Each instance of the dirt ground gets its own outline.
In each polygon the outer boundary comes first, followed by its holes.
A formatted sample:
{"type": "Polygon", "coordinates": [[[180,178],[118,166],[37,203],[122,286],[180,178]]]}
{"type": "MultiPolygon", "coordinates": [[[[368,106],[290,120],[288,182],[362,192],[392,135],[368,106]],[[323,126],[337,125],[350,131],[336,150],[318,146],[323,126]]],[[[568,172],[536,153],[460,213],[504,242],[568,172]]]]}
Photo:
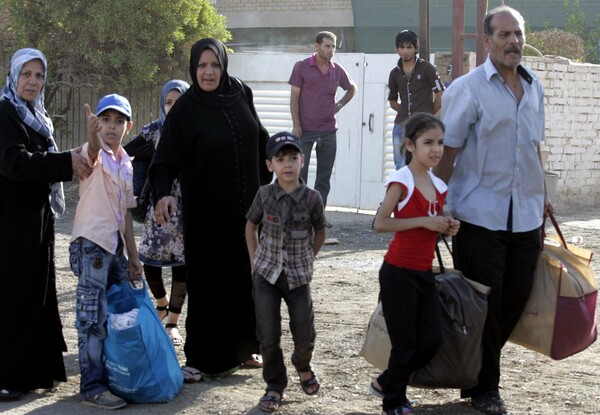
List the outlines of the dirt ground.
{"type": "MultiPolygon", "coordinates": [[[[369,317],[375,306],[378,288],[377,274],[391,235],[373,233],[370,228],[372,213],[329,211],[328,218],[334,224],[328,235],[337,238],[340,244],[324,246],[317,261],[315,275],[312,285],[316,316],[317,340],[314,367],[322,382],[321,392],[314,398],[302,393],[295,371],[288,370],[289,385],[278,413],[293,415],[371,415],[381,413],[381,400],[368,393],[368,384],[379,372],[359,355],[369,317]]],[[[502,362],[501,392],[511,414],[547,415],[580,414],[600,414],[600,368],[599,341],[584,351],[561,361],[557,361],[510,343],[505,347],[502,362]]],[[[79,375],[77,360],[77,341],[74,326],[74,312],[76,280],[70,270],[68,260],[68,244],[76,199],[75,185],[68,185],[68,214],[58,221],[57,240],[58,294],[68,351],[65,355],[68,382],[59,384],[56,390],[31,393],[19,402],[0,403],[0,413],[21,414],[96,414],[105,411],[82,406],[78,397],[79,375]]],[[[222,380],[183,385],[181,392],[172,402],[164,404],[131,404],[120,411],[131,414],[224,414],[261,414],[256,405],[265,388],[259,369],[242,369],[222,380]]],[[[409,388],[409,398],[415,401],[415,414],[479,414],[465,401],[460,399],[458,391],[450,389],[423,389],[409,388]]],[[[581,246],[600,254],[600,218],[597,212],[575,210],[555,213],[566,240],[580,235],[583,239],[581,246]]],[[[290,369],[290,334],[284,319],[284,351],[290,369]]],[[[600,277],[600,262],[596,255],[593,265],[596,275],[600,277]]],[[[178,347],[179,362],[184,363],[183,349],[178,347]]],[[[136,225],[136,233],[140,235],[140,227],[136,225]]],[[[183,323],[180,331],[185,338],[183,323]]],[[[208,342],[211,334],[206,332],[208,342]]]]}

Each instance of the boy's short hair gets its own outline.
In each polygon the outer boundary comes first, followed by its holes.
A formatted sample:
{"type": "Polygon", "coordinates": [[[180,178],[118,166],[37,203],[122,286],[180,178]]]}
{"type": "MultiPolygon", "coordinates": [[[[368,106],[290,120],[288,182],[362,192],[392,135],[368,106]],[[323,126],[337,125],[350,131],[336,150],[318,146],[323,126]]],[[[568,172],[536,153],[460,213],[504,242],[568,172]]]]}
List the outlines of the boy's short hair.
{"type": "Polygon", "coordinates": [[[408,30],[403,30],[397,34],[395,44],[396,42],[396,48],[398,48],[402,45],[407,43],[412,44],[415,49],[419,49],[419,44],[418,37],[414,31],[408,30]]]}
{"type": "Polygon", "coordinates": [[[302,147],[299,139],[294,135],[286,131],[284,131],[271,136],[269,139],[266,147],[267,159],[270,159],[281,151],[283,148],[288,146],[293,147],[301,153],[302,153],[302,147]]]}
{"type": "Polygon", "coordinates": [[[131,121],[131,106],[128,100],[124,97],[120,95],[116,94],[109,94],[100,99],[97,106],[96,111],[96,116],[98,116],[103,112],[110,109],[114,110],[126,116],[128,121],[131,121]]]}

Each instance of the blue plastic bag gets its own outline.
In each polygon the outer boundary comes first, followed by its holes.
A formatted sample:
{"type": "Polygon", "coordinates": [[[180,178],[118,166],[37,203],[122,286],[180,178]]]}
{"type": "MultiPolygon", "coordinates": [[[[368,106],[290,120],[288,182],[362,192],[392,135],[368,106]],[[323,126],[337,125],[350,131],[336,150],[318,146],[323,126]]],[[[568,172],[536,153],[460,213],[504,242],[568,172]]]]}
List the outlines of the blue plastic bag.
{"type": "Polygon", "coordinates": [[[120,330],[115,330],[108,323],[107,336],[104,341],[103,359],[107,369],[111,391],[129,402],[141,403],[168,402],[174,399],[182,388],[183,378],[174,347],[159,319],[148,293],[145,280],[143,278],[141,287],[135,288],[134,282],[128,281],[121,284],[115,284],[107,291],[108,314],[119,314],[128,312],[135,308],[139,309],[134,326],[120,330]]]}

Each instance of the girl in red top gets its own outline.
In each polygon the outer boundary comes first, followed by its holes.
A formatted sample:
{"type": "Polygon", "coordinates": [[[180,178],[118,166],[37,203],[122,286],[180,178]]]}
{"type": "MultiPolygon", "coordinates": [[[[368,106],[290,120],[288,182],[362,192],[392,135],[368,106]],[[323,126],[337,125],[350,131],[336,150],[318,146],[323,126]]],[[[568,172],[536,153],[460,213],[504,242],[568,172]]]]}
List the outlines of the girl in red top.
{"type": "Polygon", "coordinates": [[[389,415],[403,415],[412,413],[411,404],[406,395],[410,374],[430,361],[437,351],[442,340],[440,307],[432,267],[438,233],[455,236],[460,226],[460,221],[442,215],[442,209],[447,192],[447,185],[432,173],[431,169],[436,166],[442,157],[445,131],[443,123],[433,115],[419,112],[408,120],[405,127],[406,166],[392,173],[385,182],[387,192],[374,221],[375,232],[396,232],[390,244],[379,273],[380,297],[392,347],[387,369],[371,384],[370,391],[383,399],[383,412],[389,415]]]}

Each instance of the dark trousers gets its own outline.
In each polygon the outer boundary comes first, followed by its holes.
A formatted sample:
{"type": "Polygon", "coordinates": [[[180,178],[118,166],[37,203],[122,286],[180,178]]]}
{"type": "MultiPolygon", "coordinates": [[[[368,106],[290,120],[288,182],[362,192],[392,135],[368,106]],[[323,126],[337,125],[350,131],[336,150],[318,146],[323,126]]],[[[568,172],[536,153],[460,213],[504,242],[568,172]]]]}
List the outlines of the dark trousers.
{"type": "Polygon", "coordinates": [[[428,363],[436,353],[442,341],[441,316],[441,308],[435,284],[435,277],[431,271],[415,271],[403,268],[399,268],[384,262],[379,272],[380,292],[383,312],[392,347],[388,367],[377,379],[385,395],[383,402],[383,410],[388,411],[404,404],[407,400],[406,391],[410,374],[428,363]]]}
{"type": "Polygon", "coordinates": [[[482,339],[482,366],[476,387],[461,391],[461,397],[474,397],[489,391],[498,391],[500,376],[500,360],[502,348],[508,339],[528,300],[532,288],[535,269],[540,252],[540,229],[519,233],[508,231],[493,231],[463,221],[459,231],[453,242],[453,251],[455,267],[463,272],[466,277],[491,287],[488,299],[488,311],[482,339]]]}
{"type": "Polygon", "coordinates": [[[253,275],[253,296],[255,304],[257,329],[257,335],[263,360],[263,378],[267,385],[266,390],[271,390],[283,393],[287,385],[287,374],[281,344],[281,299],[285,301],[289,315],[289,323],[294,346],[291,361],[297,371],[309,371],[315,344],[316,333],[314,326],[314,314],[310,288],[308,284],[290,290],[285,276],[282,272],[274,286],[262,277],[257,275],[253,275]]]}

